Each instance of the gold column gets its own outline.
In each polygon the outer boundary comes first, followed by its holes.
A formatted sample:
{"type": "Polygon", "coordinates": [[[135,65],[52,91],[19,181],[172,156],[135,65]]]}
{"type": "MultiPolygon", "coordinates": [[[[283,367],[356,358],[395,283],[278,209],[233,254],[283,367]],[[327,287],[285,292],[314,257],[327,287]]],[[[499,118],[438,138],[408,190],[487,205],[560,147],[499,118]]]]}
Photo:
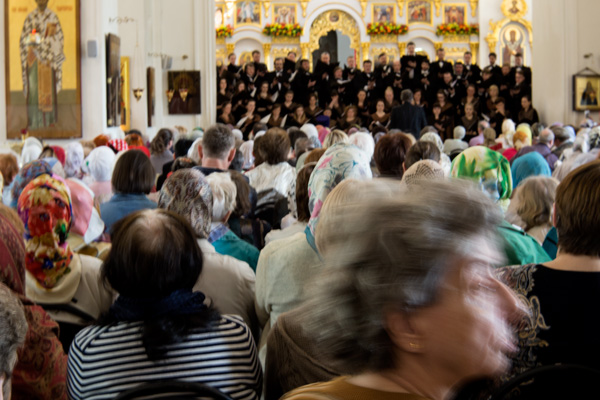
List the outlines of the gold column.
{"type": "Polygon", "coordinates": [[[471,9],[471,13],[472,17],[475,17],[476,15],[476,8],[477,10],[479,0],[469,0],[470,2],[471,9]]]}
{"type": "Polygon", "coordinates": [[[302,58],[305,59],[309,60],[309,52],[310,44],[308,43],[300,43],[302,58]]]}
{"type": "Polygon", "coordinates": [[[362,44],[361,42],[362,54],[362,60],[364,61],[368,59],[369,57],[369,53],[370,43],[368,42],[363,42],[362,44]]]}
{"type": "Polygon", "coordinates": [[[399,16],[401,17],[403,16],[404,6],[405,0],[397,0],[398,7],[399,11],[399,16]]]}
{"type": "Polygon", "coordinates": [[[235,48],[235,44],[233,43],[227,43],[226,46],[227,56],[232,53],[234,52],[235,48]]]}
{"type": "Polygon", "coordinates": [[[400,57],[404,56],[406,52],[407,43],[405,42],[398,42],[398,46],[400,57]]]}
{"type": "Polygon", "coordinates": [[[264,53],[265,63],[268,67],[270,70],[271,61],[271,57],[270,53],[271,49],[271,43],[263,43],[263,49],[264,53]]]}
{"type": "Polygon", "coordinates": [[[267,0],[263,0],[262,2],[264,9],[265,17],[268,18],[269,16],[270,1],[267,0]]]}
{"type": "Polygon", "coordinates": [[[302,9],[302,15],[305,19],[307,11],[307,8],[308,4],[310,0],[300,0],[300,4],[302,9]]]}
{"type": "Polygon", "coordinates": [[[443,48],[443,42],[434,42],[434,47],[436,51],[436,53],[439,49],[443,48]]]}
{"type": "Polygon", "coordinates": [[[436,16],[438,17],[440,16],[440,12],[441,4],[442,0],[434,0],[434,3],[436,11],[436,16]]]}
{"type": "Polygon", "coordinates": [[[470,48],[472,55],[472,59],[477,61],[478,60],[479,44],[480,43],[470,43],[470,48]]]}
{"type": "Polygon", "coordinates": [[[368,0],[360,0],[360,4],[362,8],[362,16],[363,18],[366,17],[366,13],[368,0]]]}

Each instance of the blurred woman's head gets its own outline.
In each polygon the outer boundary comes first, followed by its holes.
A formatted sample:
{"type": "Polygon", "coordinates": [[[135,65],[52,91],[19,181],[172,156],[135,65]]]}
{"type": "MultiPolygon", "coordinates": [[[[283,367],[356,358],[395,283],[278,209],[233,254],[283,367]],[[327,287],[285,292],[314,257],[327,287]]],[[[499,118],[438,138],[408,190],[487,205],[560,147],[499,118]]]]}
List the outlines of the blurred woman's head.
{"type": "Polygon", "coordinates": [[[511,205],[514,201],[517,205],[516,213],[525,224],[524,230],[527,231],[537,226],[550,225],[552,221],[552,211],[555,199],[556,191],[559,182],[555,178],[540,176],[532,176],[522,181],[516,190],[511,205]]]}
{"type": "Polygon", "coordinates": [[[401,133],[384,135],[376,144],[374,154],[374,159],[380,176],[385,177],[393,177],[401,179],[404,172],[403,165],[408,151],[411,146],[411,141],[405,134],[401,133]]]}
{"type": "Polygon", "coordinates": [[[158,132],[151,142],[150,146],[150,150],[152,154],[156,154],[157,155],[161,154],[170,148],[172,144],[173,140],[173,134],[171,130],[166,128],[162,128],[158,132]]]}
{"type": "Polygon", "coordinates": [[[114,191],[119,193],[144,194],[149,194],[154,185],[155,177],[155,171],[148,157],[141,150],[128,150],[119,157],[115,165],[111,180],[114,191]]]}

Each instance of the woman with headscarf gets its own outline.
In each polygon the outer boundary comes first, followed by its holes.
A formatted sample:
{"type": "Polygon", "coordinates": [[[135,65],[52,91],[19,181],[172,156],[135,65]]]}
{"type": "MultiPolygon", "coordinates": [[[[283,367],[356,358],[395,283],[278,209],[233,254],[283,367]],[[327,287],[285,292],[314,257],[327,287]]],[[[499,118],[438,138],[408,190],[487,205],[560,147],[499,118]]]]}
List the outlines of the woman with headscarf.
{"type": "MultiPolygon", "coordinates": [[[[470,179],[485,193],[505,211],[509,204],[513,188],[509,161],[497,152],[482,146],[474,146],[464,151],[455,158],[452,164],[451,177],[470,179]]],[[[498,227],[498,231],[503,240],[503,248],[507,261],[507,265],[517,264],[521,265],[531,262],[544,262],[550,259],[548,255],[533,237],[529,236],[521,229],[508,223],[504,218],[498,227]]]]}
{"type": "Polygon", "coordinates": [[[58,324],[45,312],[43,308],[35,304],[25,296],[26,281],[25,268],[26,249],[23,240],[24,226],[15,212],[7,207],[0,205],[0,281],[11,289],[23,305],[28,327],[25,343],[18,351],[18,360],[12,375],[12,399],[33,399],[50,400],[67,398],[66,385],[67,357],[58,336],[59,332],[58,324]]]}
{"type": "Polygon", "coordinates": [[[514,188],[517,188],[522,181],[531,176],[541,176],[551,177],[551,171],[546,161],[542,155],[536,152],[531,152],[520,157],[514,161],[511,167],[511,173],[514,188]]]}
{"type": "Polygon", "coordinates": [[[320,159],[310,177],[308,186],[310,219],[304,232],[298,233],[290,237],[269,243],[261,252],[256,272],[256,308],[258,317],[263,330],[259,354],[263,362],[267,350],[263,348],[270,327],[275,323],[279,315],[300,305],[305,298],[304,285],[320,268],[321,263],[314,239],[318,224],[321,209],[327,195],[344,179],[352,178],[362,180],[371,179],[370,158],[367,153],[353,145],[338,143],[327,149],[325,153],[320,159]]]}
{"type": "Polygon", "coordinates": [[[105,146],[101,146],[92,150],[85,161],[86,167],[92,180],[89,184],[90,189],[94,192],[95,197],[94,202],[95,207],[98,208],[102,204],[110,200],[113,194],[111,179],[116,158],[115,154],[112,150],[105,146]]]}
{"type": "Polygon", "coordinates": [[[22,166],[30,162],[38,159],[43,150],[43,145],[41,141],[35,137],[29,137],[25,139],[21,153],[21,160],[22,166]]]}
{"type": "Polygon", "coordinates": [[[72,207],[69,189],[59,177],[43,174],[31,181],[24,189],[18,200],[18,213],[25,227],[26,253],[26,296],[46,308],[50,314],[61,326],[61,341],[66,349],[76,332],[86,324],[95,320],[111,306],[112,294],[98,282],[101,260],[72,252],[67,240],[72,224],[72,207]]]}
{"type": "Polygon", "coordinates": [[[209,184],[203,174],[197,169],[183,169],[173,173],[165,182],[160,192],[158,207],[162,208],[176,213],[190,223],[194,231],[199,246],[202,252],[203,271],[193,290],[202,291],[222,313],[240,315],[258,338],[258,325],[254,308],[254,296],[255,276],[249,265],[230,256],[219,254],[208,240],[211,229],[213,202],[213,197],[209,184]]]}
{"type": "Polygon", "coordinates": [[[72,142],[67,146],[64,170],[67,178],[73,177],[78,179],[82,179],[84,175],[81,169],[83,165],[84,159],[84,151],[82,145],[78,142],[72,142]]]}
{"type": "Polygon", "coordinates": [[[439,134],[434,132],[427,132],[420,137],[419,141],[426,142],[430,142],[435,144],[438,149],[440,153],[440,164],[445,172],[446,176],[449,176],[451,167],[451,162],[449,157],[443,152],[444,148],[443,142],[439,134]]]}
{"type": "Polygon", "coordinates": [[[52,174],[52,169],[49,163],[45,160],[35,160],[25,165],[24,165],[14,179],[11,192],[10,207],[17,210],[18,200],[20,195],[27,184],[37,177],[43,174],[52,174]]]}

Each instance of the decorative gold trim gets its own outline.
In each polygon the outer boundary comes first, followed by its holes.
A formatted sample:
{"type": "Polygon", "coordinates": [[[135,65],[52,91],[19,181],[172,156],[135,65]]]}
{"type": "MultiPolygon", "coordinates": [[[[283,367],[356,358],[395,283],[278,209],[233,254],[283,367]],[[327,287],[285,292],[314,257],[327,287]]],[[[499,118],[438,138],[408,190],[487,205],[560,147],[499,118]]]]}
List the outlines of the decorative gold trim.
{"type": "Polygon", "coordinates": [[[399,17],[403,17],[404,6],[405,0],[397,0],[397,3],[399,11],[399,17]]]}
{"type": "Polygon", "coordinates": [[[470,36],[468,35],[448,35],[443,37],[443,42],[446,43],[469,43],[470,41],[470,36]]]}
{"type": "Polygon", "coordinates": [[[269,18],[270,1],[266,0],[262,0],[262,2],[264,10],[265,18],[269,18]]]}
{"type": "Polygon", "coordinates": [[[219,45],[225,45],[225,38],[217,38],[216,40],[216,44],[219,45]]]}
{"type": "Polygon", "coordinates": [[[227,55],[234,53],[235,49],[235,44],[233,43],[227,43],[226,45],[227,55]]]}
{"type": "Polygon", "coordinates": [[[303,59],[307,59],[309,58],[310,44],[311,43],[300,43],[300,45],[302,56],[303,59]]]}
{"type": "Polygon", "coordinates": [[[270,58],[271,43],[263,43],[263,48],[265,63],[267,66],[271,65],[271,56],[270,58]]]}
{"type": "Polygon", "coordinates": [[[479,42],[474,42],[469,44],[471,53],[472,53],[472,59],[474,60],[478,60],[479,44],[479,42]]]}
{"type": "Polygon", "coordinates": [[[363,42],[362,44],[361,42],[362,56],[362,60],[364,61],[368,59],[370,44],[369,42],[363,42]]]}
{"type": "Polygon", "coordinates": [[[440,49],[444,48],[443,47],[443,42],[434,42],[433,45],[434,43],[434,48],[436,52],[440,49]]]}
{"type": "Polygon", "coordinates": [[[502,12],[504,16],[513,21],[518,21],[524,18],[527,12],[527,4],[525,0],[503,0],[501,7],[502,12]]]}
{"type": "Polygon", "coordinates": [[[293,3],[275,3],[277,4],[273,4],[272,11],[272,20],[271,18],[272,23],[275,23],[276,13],[274,8],[280,6],[278,7],[284,6],[289,7],[293,7],[294,13],[294,23],[299,23],[298,13],[297,4],[293,3]]]}
{"type": "Polygon", "coordinates": [[[399,52],[400,57],[404,56],[406,54],[406,50],[407,44],[406,42],[398,42],[398,46],[399,52]]]}
{"type": "Polygon", "coordinates": [[[491,18],[489,23],[490,25],[490,30],[488,34],[485,39],[488,45],[490,52],[495,52],[500,32],[504,26],[512,22],[516,22],[522,24],[527,30],[529,38],[529,43],[532,50],[533,50],[533,40],[532,27],[531,22],[524,19],[513,20],[509,18],[506,18],[500,21],[494,22],[491,18]]]}
{"type": "Polygon", "coordinates": [[[278,47],[272,49],[272,54],[271,52],[274,61],[278,58],[283,58],[287,57],[288,53],[293,52],[294,52],[299,55],[299,48],[297,47],[278,47]]]}
{"type": "MultiPolygon", "coordinates": [[[[234,28],[245,26],[252,26],[260,28],[261,27],[263,22],[262,20],[261,3],[257,0],[253,0],[257,3],[259,15],[259,22],[257,23],[251,22],[253,23],[242,22],[244,23],[239,23],[237,22],[237,18],[235,14],[237,14],[237,11],[233,16],[234,28]]],[[[238,4],[243,0],[237,0],[235,1],[235,5],[234,12],[235,10],[236,12],[238,4]]]]}
{"type": "Polygon", "coordinates": [[[362,17],[364,18],[366,17],[366,13],[368,0],[360,0],[360,4],[362,9],[362,17]]]}
{"type": "Polygon", "coordinates": [[[299,37],[284,37],[278,36],[280,37],[272,37],[272,43],[275,44],[297,44],[301,41],[299,37]]]}
{"type": "Polygon", "coordinates": [[[374,35],[372,36],[371,37],[371,43],[395,43],[399,40],[397,35],[374,35]]]}
{"type": "Polygon", "coordinates": [[[372,58],[372,59],[376,59],[379,54],[384,53],[392,60],[396,60],[399,59],[399,52],[397,47],[389,47],[386,46],[382,47],[371,47],[370,51],[372,58]]]}
{"type": "Polygon", "coordinates": [[[308,4],[310,0],[300,0],[300,4],[302,9],[302,15],[304,19],[306,17],[307,9],[308,4]]]}
{"type": "Polygon", "coordinates": [[[470,2],[471,9],[471,13],[472,17],[476,17],[476,12],[478,5],[479,0],[469,0],[470,2]]]}
{"type": "MultiPolygon", "coordinates": [[[[410,6],[412,2],[413,1],[409,1],[407,4],[406,24],[411,26],[414,25],[423,25],[432,26],[433,28],[434,10],[434,6],[433,1],[442,1],[440,0],[423,0],[428,2],[430,6],[431,15],[430,16],[430,20],[427,22],[410,22],[410,6]]],[[[439,15],[439,8],[438,9],[438,17],[439,15]]],[[[439,5],[435,6],[439,7],[439,5]]],[[[411,27],[411,31],[413,30],[411,27]]]]}
{"type": "Polygon", "coordinates": [[[442,0],[433,0],[434,2],[435,7],[436,11],[436,17],[440,17],[440,12],[442,0]]]}
{"type": "Polygon", "coordinates": [[[351,42],[350,47],[356,49],[357,49],[360,42],[360,32],[357,23],[352,16],[345,12],[340,10],[330,10],[322,13],[313,21],[310,28],[308,54],[309,60],[312,65],[312,53],[319,48],[319,39],[330,31],[333,30],[337,30],[350,38],[351,42]]]}

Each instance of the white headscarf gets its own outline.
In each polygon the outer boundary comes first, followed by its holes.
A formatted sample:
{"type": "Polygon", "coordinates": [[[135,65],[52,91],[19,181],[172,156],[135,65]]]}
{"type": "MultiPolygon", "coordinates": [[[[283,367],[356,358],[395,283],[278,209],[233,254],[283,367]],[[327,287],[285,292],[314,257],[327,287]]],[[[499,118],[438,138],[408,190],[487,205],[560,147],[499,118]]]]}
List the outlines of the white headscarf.
{"type": "Polygon", "coordinates": [[[111,149],[105,146],[100,146],[91,151],[85,162],[90,173],[94,181],[101,182],[110,181],[112,176],[113,168],[116,161],[116,155],[111,149]]]}

